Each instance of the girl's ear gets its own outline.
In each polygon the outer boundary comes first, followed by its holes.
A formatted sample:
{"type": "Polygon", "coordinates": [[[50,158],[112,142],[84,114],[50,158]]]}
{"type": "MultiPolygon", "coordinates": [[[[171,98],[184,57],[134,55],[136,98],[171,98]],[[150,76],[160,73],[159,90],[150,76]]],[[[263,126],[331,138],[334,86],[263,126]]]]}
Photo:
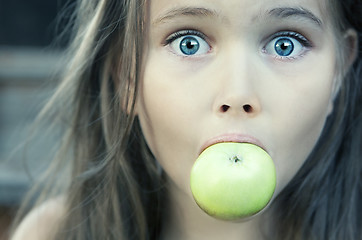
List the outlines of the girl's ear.
{"type": "Polygon", "coordinates": [[[125,76],[125,75],[120,73],[121,69],[120,67],[118,68],[113,68],[111,71],[113,84],[115,88],[115,92],[118,96],[120,103],[121,110],[128,115],[132,114],[137,115],[137,104],[136,99],[137,99],[136,95],[137,93],[136,88],[135,77],[133,73],[133,69],[131,69],[129,73],[125,76]],[[136,102],[133,104],[134,100],[136,102]],[[134,108],[133,110],[132,112],[132,108],[134,108]]]}
{"type": "Polygon", "coordinates": [[[129,84],[127,93],[127,97],[128,98],[124,99],[122,106],[123,110],[124,111],[129,115],[132,113],[132,114],[137,115],[137,99],[135,87],[134,79],[130,80],[129,79],[129,84]],[[133,111],[132,112],[132,107],[133,107],[133,111]]]}
{"type": "Polygon", "coordinates": [[[343,36],[344,49],[343,57],[344,55],[344,60],[343,65],[344,63],[343,70],[343,77],[346,75],[356,59],[358,54],[358,36],[357,32],[353,29],[348,29],[343,36]]]}
{"type": "MultiPolygon", "coordinates": [[[[135,93],[130,97],[135,98],[134,101],[133,112],[134,116],[137,116],[138,114],[138,99],[137,101],[138,97],[136,96],[137,92],[136,90],[135,93]]],[[[127,114],[130,114],[131,109],[129,108],[131,107],[128,107],[127,112],[127,114]]],[[[132,99],[131,99],[132,101],[134,100],[132,99]]]]}
{"type": "Polygon", "coordinates": [[[357,32],[353,29],[349,29],[344,33],[342,41],[342,46],[344,46],[340,55],[341,59],[340,58],[341,65],[337,71],[336,70],[336,74],[333,88],[332,92],[332,96],[329,104],[328,111],[328,116],[333,110],[333,103],[347,74],[352,66],[358,55],[358,36],[357,32]]]}
{"type": "MultiPolygon", "coordinates": [[[[132,110],[132,104],[136,97],[135,94],[135,85],[134,80],[130,79],[127,80],[127,83],[123,83],[123,87],[120,82],[121,80],[119,76],[115,71],[113,74],[113,78],[112,78],[114,86],[116,90],[115,91],[118,96],[120,103],[121,110],[127,114],[131,114],[132,110]]],[[[134,109],[133,113],[137,116],[137,103],[136,101],[134,105],[134,109]]]]}

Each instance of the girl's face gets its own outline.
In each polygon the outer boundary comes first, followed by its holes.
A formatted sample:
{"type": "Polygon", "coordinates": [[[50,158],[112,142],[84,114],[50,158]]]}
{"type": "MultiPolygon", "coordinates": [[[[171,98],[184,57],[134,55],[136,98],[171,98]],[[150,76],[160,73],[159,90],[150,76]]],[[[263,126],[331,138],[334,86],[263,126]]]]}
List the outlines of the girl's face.
{"type": "Polygon", "coordinates": [[[230,0],[226,1],[212,0],[152,0],[150,5],[149,34],[146,44],[145,67],[137,101],[136,109],[145,138],[151,150],[169,177],[172,189],[192,198],[189,186],[189,179],[191,167],[203,148],[212,142],[219,139],[226,141],[250,141],[263,146],[276,163],[277,181],[276,195],[284,188],[305,161],[318,140],[326,119],[332,108],[332,100],[336,82],[336,48],[324,1],[312,0],[230,0]]]}

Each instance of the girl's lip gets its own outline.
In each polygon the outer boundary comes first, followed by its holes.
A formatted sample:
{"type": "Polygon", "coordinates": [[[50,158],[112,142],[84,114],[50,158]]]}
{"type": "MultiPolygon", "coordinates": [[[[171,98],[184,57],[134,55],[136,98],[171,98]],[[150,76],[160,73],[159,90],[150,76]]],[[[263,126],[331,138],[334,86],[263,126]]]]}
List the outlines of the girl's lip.
{"type": "Polygon", "coordinates": [[[249,135],[241,134],[225,134],[212,138],[204,143],[201,148],[199,154],[201,154],[204,150],[210,146],[218,143],[227,142],[249,143],[256,145],[263,149],[263,150],[267,152],[264,145],[257,139],[254,137],[249,135]]]}

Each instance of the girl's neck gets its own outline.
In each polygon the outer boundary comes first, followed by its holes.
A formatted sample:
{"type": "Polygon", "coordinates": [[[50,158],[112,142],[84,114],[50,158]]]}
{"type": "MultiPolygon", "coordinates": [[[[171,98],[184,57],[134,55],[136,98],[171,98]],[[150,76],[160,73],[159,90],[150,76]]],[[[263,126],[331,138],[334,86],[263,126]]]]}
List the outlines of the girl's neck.
{"type": "Polygon", "coordinates": [[[163,223],[163,229],[161,235],[161,240],[171,239],[176,240],[201,240],[205,239],[212,240],[216,239],[241,240],[261,240],[265,234],[265,224],[263,224],[261,216],[259,215],[247,220],[240,222],[231,222],[219,220],[209,216],[200,209],[192,199],[173,184],[169,183],[169,203],[163,223]]]}

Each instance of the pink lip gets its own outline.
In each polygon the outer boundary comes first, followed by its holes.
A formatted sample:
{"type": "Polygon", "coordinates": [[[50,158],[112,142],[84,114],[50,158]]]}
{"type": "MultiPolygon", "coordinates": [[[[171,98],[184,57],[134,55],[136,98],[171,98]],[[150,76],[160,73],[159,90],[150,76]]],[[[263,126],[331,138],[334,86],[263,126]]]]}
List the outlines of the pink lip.
{"type": "Polygon", "coordinates": [[[260,147],[266,151],[266,150],[262,143],[257,139],[253,137],[248,135],[238,134],[225,134],[213,138],[207,141],[202,145],[201,149],[200,154],[208,147],[215,144],[225,142],[233,142],[246,143],[250,143],[256,145],[260,147]]]}

